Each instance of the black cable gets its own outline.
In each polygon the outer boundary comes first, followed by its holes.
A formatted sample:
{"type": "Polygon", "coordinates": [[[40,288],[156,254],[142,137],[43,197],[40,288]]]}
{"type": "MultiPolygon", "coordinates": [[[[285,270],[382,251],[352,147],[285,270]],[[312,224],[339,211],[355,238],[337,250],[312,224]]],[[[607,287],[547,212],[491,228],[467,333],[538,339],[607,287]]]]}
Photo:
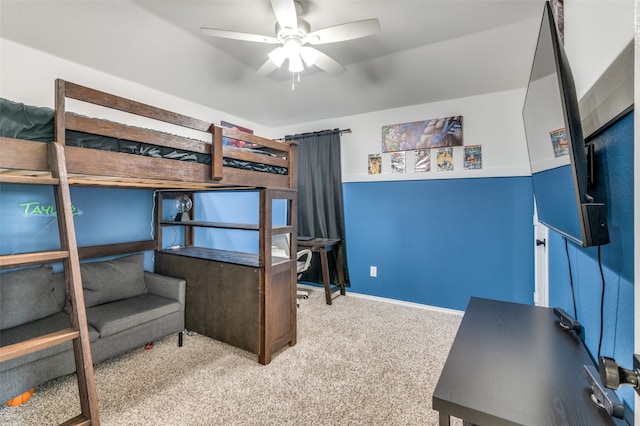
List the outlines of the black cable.
{"type": "Polygon", "coordinates": [[[598,349],[598,360],[601,353],[601,349],[603,337],[604,311],[605,287],[605,280],[603,272],[602,264],[601,259],[601,246],[598,246],[598,262],[601,276],[602,284],[601,302],[600,311],[600,335],[598,349]]]}
{"type": "Polygon", "coordinates": [[[568,242],[567,238],[564,238],[565,242],[565,249],[567,257],[568,268],[569,272],[570,284],[573,303],[574,319],[578,320],[576,303],[574,287],[573,282],[572,272],[569,252],[568,247],[568,242]]]}

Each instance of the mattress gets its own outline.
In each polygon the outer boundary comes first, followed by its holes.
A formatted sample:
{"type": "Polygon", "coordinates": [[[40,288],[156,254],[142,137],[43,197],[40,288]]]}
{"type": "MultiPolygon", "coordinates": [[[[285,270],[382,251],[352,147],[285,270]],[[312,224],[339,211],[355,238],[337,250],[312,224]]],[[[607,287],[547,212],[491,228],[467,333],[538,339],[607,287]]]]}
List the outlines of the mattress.
{"type": "MultiPolygon", "coordinates": [[[[54,111],[50,108],[27,105],[0,98],[0,136],[11,138],[47,142],[54,140],[54,111]]],[[[69,130],[65,130],[65,145],[131,154],[211,165],[211,155],[199,153],[167,147],[162,147],[146,143],[109,137],[88,133],[69,130]]],[[[288,168],[224,157],[222,166],[247,170],[284,175],[288,174],[288,168]]],[[[257,153],[268,156],[275,156],[271,153],[254,148],[245,148],[225,147],[225,149],[232,149],[241,151],[257,153]]]]}

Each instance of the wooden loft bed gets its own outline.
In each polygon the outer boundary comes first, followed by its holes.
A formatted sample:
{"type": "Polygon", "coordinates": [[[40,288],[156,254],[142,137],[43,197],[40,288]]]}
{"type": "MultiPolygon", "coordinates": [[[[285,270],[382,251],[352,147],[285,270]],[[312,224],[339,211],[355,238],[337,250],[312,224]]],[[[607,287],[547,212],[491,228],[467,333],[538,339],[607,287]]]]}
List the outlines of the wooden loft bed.
{"type": "MultiPolygon", "coordinates": [[[[272,353],[287,344],[293,346],[296,342],[296,143],[274,141],[233,129],[220,127],[208,122],[65,81],[56,79],[54,140],[47,143],[27,138],[0,137],[0,183],[56,185],[64,183],[51,165],[51,152],[61,152],[61,160],[66,167],[65,184],[96,187],[144,188],[156,190],[156,207],[161,210],[163,198],[178,193],[194,193],[211,190],[256,189],[260,194],[259,224],[245,225],[195,222],[179,225],[188,227],[188,241],[178,250],[167,250],[162,244],[162,234],[163,218],[157,214],[155,240],[120,243],[77,248],[79,259],[93,258],[147,250],[156,250],[156,272],[169,274],[195,262],[204,271],[225,266],[224,271],[236,271],[233,275],[204,273],[192,279],[199,285],[214,285],[217,300],[210,303],[208,311],[216,310],[213,306],[226,306],[226,318],[236,318],[233,302],[240,297],[245,303],[235,309],[243,311],[244,320],[234,325],[235,335],[228,339],[206,323],[203,333],[258,354],[258,361],[264,365],[270,362],[272,353]],[[259,233],[257,254],[236,253],[193,246],[193,229],[200,227],[236,229],[240,228],[259,233]],[[153,129],[127,125],[104,119],[75,114],[67,110],[67,100],[70,104],[85,103],[115,111],[107,116],[133,114],[135,123],[139,117],[148,122],[158,123],[153,129]],[[291,258],[274,260],[271,254],[271,238],[279,233],[290,235],[291,258]],[[272,226],[272,200],[285,200],[288,204],[288,226],[272,226]],[[251,149],[223,146],[223,137],[244,141],[250,145],[251,149]],[[83,135],[98,136],[99,143],[82,144],[83,135]],[[181,135],[165,132],[166,127],[182,129],[181,135]],[[206,140],[198,140],[184,134],[206,135],[206,140]],[[79,142],[71,137],[74,132],[82,135],[79,142]],[[105,151],[103,143],[105,139],[110,143],[105,151]]],[[[16,265],[21,255],[0,255],[0,265],[16,265]]],[[[46,252],[35,256],[42,263],[59,261],[57,254],[46,252]]],[[[31,258],[25,258],[23,264],[36,264],[31,258]]]]}
{"type": "MultiPolygon", "coordinates": [[[[295,143],[274,141],[230,128],[223,128],[208,122],[61,80],[56,80],[55,119],[55,141],[64,146],[66,164],[70,185],[165,189],[210,189],[224,187],[245,187],[295,189],[295,143]],[[103,119],[86,117],[67,111],[67,99],[72,99],[164,123],[208,134],[210,139],[205,141],[172,134],[163,131],[126,125],[103,119]],[[67,141],[67,131],[82,132],[121,141],[134,141],[145,145],[145,150],[168,151],[197,155],[208,160],[206,164],[172,159],[72,146],[67,141]],[[260,165],[281,170],[280,174],[225,166],[227,160],[260,165]],[[223,146],[223,136],[244,141],[261,151],[239,149],[223,146]]],[[[43,179],[45,183],[51,175],[47,161],[47,145],[40,142],[2,137],[0,141],[0,177],[3,182],[20,182],[30,178],[43,179]]]]}

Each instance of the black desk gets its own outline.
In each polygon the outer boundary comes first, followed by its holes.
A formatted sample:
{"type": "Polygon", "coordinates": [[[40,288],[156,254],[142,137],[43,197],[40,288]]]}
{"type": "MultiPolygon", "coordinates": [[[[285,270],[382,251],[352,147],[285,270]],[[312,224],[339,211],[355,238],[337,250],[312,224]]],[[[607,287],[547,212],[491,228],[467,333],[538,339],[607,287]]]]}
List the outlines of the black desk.
{"type": "Polygon", "coordinates": [[[440,411],[440,425],[450,425],[450,415],[478,425],[574,425],[578,426],[627,424],[615,421],[594,405],[590,399],[590,389],[582,373],[583,364],[594,365],[580,339],[572,332],[566,332],[558,326],[552,309],[484,299],[472,298],[468,306],[433,395],[433,409],[440,411]]]}
{"type": "Polygon", "coordinates": [[[332,305],[332,294],[340,289],[340,295],[346,295],[343,265],[343,256],[341,239],[311,238],[313,239],[298,239],[297,244],[298,248],[306,248],[320,255],[324,289],[325,289],[326,304],[332,305]],[[331,281],[328,264],[328,258],[327,253],[333,252],[338,278],[338,282],[336,286],[331,286],[331,281]]]}

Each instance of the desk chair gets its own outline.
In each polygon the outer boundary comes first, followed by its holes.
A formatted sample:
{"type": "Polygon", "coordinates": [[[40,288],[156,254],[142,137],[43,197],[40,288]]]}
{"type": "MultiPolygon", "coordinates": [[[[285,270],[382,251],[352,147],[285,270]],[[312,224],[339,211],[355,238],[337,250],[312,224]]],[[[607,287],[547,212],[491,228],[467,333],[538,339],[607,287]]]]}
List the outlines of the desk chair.
{"type": "MultiPolygon", "coordinates": [[[[272,238],[272,256],[290,258],[290,246],[288,233],[284,235],[274,235],[272,238]]],[[[311,263],[313,252],[309,249],[304,249],[297,252],[296,261],[297,259],[297,278],[300,279],[302,273],[309,269],[311,263]]],[[[297,296],[304,299],[308,298],[308,291],[302,290],[297,290],[297,296]]]]}

